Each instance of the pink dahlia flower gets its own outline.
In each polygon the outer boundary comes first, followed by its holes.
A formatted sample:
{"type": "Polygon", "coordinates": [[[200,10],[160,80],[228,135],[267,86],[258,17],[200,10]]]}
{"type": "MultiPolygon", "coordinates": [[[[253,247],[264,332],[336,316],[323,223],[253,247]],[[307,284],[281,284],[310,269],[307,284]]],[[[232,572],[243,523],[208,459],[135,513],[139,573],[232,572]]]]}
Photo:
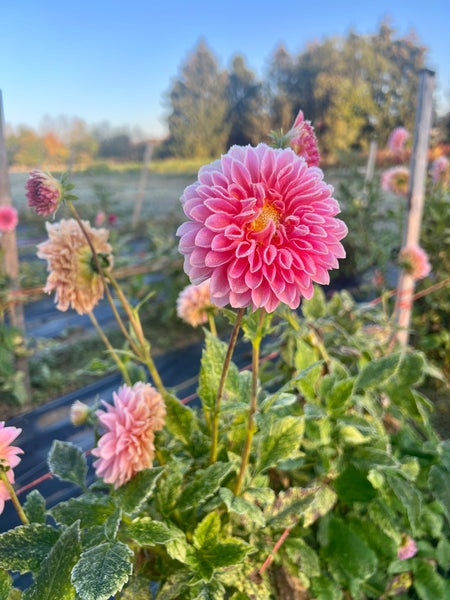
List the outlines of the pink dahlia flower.
{"type": "Polygon", "coordinates": [[[100,424],[106,429],[106,433],[99,439],[98,446],[91,453],[99,459],[93,463],[97,473],[107,483],[111,483],[116,488],[124,484],[141,470],[152,466],[154,455],[154,432],[163,429],[165,413],[165,406],[161,395],[148,383],[138,382],[131,387],[124,385],[120,387],[117,393],[113,393],[113,406],[103,402],[108,412],[96,411],[100,424]]]}
{"type": "MultiPolygon", "coordinates": [[[[94,267],[92,252],[84,235],[75,219],[62,219],[56,223],[46,223],[49,239],[38,246],[37,257],[47,260],[49,275],[43,291],[49,293],[56,289],[55,301],[59,310],[66,311],[70,306],[80,314],[84,314],[92,310],[103,296],[104,288],[101,277],[94,267]]],[[[113,259],[111,253],[112,248],[107,241],[109,233],[106,229],[93,229],[87,221],[82,222],[98,255],[102,255],[107,264],[106,269],[112,268],[113,259]]]]}
{"type": "Polygon", "coordinates": [[[273,312],[281,301],[293,308],[298,307],[301,296],[312,298],[314,281],[326,285],[329,281],[328,270],[338,266],[337,258],[344,258],[345,252],[339,241],[348,233],[345,223],[333,217],[340,212],[338,204],[332,196],[333,188],[323,182],[323,173],[318,167],[308,167],[304,158],[298,156],[290,149],[274,149],[260,143],[256,148],[235,146],[220,159],[200,169],[197,182],[186,188],[181,200],[185,213],[190,220],[179,227],[177,235],[181,237],[179,250],[185,256],[184,269],[195,285],[210,278],[211,301],[218,306],[245,307],[251,305],[255,309],[262,306],[269,312],[273,312]]]}
{"type": "Polygon", "coordinates": [[[318,142],[313,128],[309,120],[305,122],[303,112],[300,110],[291,129],[288,133],[289,145],[298,156],[302,156],[306,161],[309,166],[318,166],[320,160],[320,156],[318,146],[318,142]]]}
{"type": "Polygon", "coordinates": [[[381,184],[382,188],[386,191],[388,191],[396,195],[406,196],[408,192],[409,175],[409,171],[407,167],[397,166],[387,170],[382,173],[381,184]]]}
{"type": "MultiPolygon", "coordinates": [[[[9,468],[6,473],[9,481],[12,485],[14,482],[14,475],[13,468],[15,468],[21,459],[18,455],[24,452],[19,447],[11,446],[11,444],[18,436],[23,431],[19,428],[13,427],[5,427],[5,422],[1,421],[0,424],[0,464],[9,468]]],[[[5,501],[11,497],[4,483],[0,480],[0,514],[3,512],[5,501]]]]}
{"type": "Polygon", "coordinates": [[[62,199],[63,193],[62,185],[51,175],[37,169],[30,172],[30,176],[26,184],[28,205],[34,209],[36,213],[45,216],[54,213],[57,209],[62,199]]]}
{"type": "Polygon", "coordinates": [[[14,231],[18,223],[18,216],[17,212],[13,207],[9,206],[0,206],[0,232],[9,232],[14,231]]]}
{"type": "Polygon", "coordinates": [[[399,263],[401,267],[411,275],[416,281],[425,277],[431,272],[431,267],[426,252],[420,247],[416,245],[411,245],[403,247],[399,254],[399,263]]]}
{"type": "Polygon", "coordinates": [[[449,177],[450,173],[450,163],[448,159],[444,156],[440,156],[434,160],[431,167],[431,178],[434,183],[441,183],[447,181],[449,177]]]}
{"type": "Polygon", "coordinates": [[[417,547],[415,541],[409,536],[403,535],[401,544],[398,548],[397,555],[400,560],[405,560],[413,557],[417,552],[417,547]]]}
{"type": "Polygon", "coordinates": [[[207,322],[208,318],[208,311],[215,306],[211,303],[210,294],[210,282],[207,280],[198,285],[190,285],[183,289],[177,299],[177,315],[187,323],[194,327],[207,322]]]}
{"type": "Polygon", "coordinates": [[[105,219],[105,213],[101,211],[99,212],[98,212],[95,218],[95,225],[96,227],[100,227],[103,223],[105,219]]]}
{"type": "Polygon", "coordinates": [[[402,152],[405,148],[405,144],[410,136],[408,130],[403,127],[396,127],[391,133],[388,139],[388,147],[394,154],[398,154],[402,152]]]}

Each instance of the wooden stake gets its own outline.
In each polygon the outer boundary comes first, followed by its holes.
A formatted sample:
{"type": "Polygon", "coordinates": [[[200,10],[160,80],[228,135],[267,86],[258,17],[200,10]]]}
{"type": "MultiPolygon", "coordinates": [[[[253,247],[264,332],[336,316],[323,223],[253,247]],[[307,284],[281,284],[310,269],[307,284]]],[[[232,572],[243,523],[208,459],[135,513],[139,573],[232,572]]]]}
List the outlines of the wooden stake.
{"type": "MultiPolygon", "coordinates": [[[[418,245],[419,243],[428,159],[428,149],[432,115],[432,107],[435,72],[425,69],[420,73],[419,93],[409,174],[408,200],[403,241],[403,246],[418,245]]],[[[400,274],[397,289],[396,311],[397,337],[403,347],[407,345],[409,337],[409,329],[412,306],[412,298],[414,291],[414,280],[410,274],[402,270],[400,274]]]]}
{"type": "Polygon", "coordinates": [[[141,176],[139,184],[138,191],[135,202],[133,215],[132,219],[132,223],[133,227],[136,227],[139,221],[142,207],[146,184],[149,165],[152,156],[153,146],[149,143],[146,145],[141,176]]]}
{"type": "Polygon", "coordinates": [[[377,147],[377,140],[370,140],[368,159],[366,167],[365,179],[366,183],[372,181],[374,173],[376,161],[377,147]]]}

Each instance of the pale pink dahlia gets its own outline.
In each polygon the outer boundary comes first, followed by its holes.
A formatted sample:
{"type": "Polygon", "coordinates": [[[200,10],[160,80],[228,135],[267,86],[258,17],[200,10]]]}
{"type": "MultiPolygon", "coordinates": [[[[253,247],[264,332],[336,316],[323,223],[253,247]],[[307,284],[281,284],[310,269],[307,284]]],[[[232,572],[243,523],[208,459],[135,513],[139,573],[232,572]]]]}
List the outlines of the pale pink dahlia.
{"type": "Polygon", "coordinates": [[[62,199],[63,193],[62,185],[51,175],[37,169],[30,172],[30,177],[26,184],[28,205],[34,209],[36,213],[45,216],[54,213],[57,209],[62,199]]]}
{"type": "Polygon", "coordinates": [[[450,173],[450,161],[444,156],[440,156],[434,160],[431,167],[431,178],[434,183],[440,183],[445,182],[449,179],[450,173]]]}
{"type": "MultiPolygon", "coordinates": [[[[71,306],[80,314],[84,314],[92,310],[103,296],[104,290],[102,279],[96,269],[91,250],[84,235],[75,219],[63,220],[56,223],[46,223],[49,239],[38,246],[38,257],[47,260],[49,274],[44,291],[48,293],[56,289],[55,301],[59,310],[65,311],[71,306]]],[[[87,221],[83,221],[84,226],[104,268],[108,269],[112,267],[111,247],[107,240],[109,233],[107,229],[93,229],[87,221]]]]}
{"type": "Polygon", "coordinates": [[[422,248],[416,245],[410,245],[403,247],[399,254],[399,263],[401,267],[411,275],[416,280],[422,279],[430,273],[431,269],[427,254],[422,248]]]}
{"type": "Polygon", "coordinates": [[[262,306],[271,313],[281,301],[293,308],[298,307],[301,296],[312,298],[314,281],[326,285],[329,281],[328,269],[338,267],[337,258],[344,258],[345,252],[339,241],[348,233],[345,224],[334,217],[339,211],[338,203],[332,196],[333,188],[323,182],[323,173],[318,167],[308,167],[304,158],[298,156],[290,149],[274,149],[260,143],[256,148],[234,146],[220,159],[200,169],[197,182],[186,189],[181,199],[185,213],[190,220],[179,227],[177,235],[181,237],[179,250],[185,256],[184,269],[195,285],[210,278],[211,301],[218,306],[245,307],[251,305],[255,309],[262,306]]]}
{"type": "Polygon", "coordinates": [[[0,232],[9,232],[14,231],[18,223],[18,216],[17,212],[13,207],[9,206],[0,206],[0,232]]]}
{"type": "Polygon", "coordinates": [[[408,130],[403,127],[396,127],[391,133],[388,139],[388,148],[395,154],[401,153],[404,149],[406,142],[410,136],[408,130]]]}
{"type": "Polygon", "coordinates": [[[397,166],[386,170],[382,174],[381,181],[381,185],[383,189],[397,195],[406,196],[408,192],[409,175],[409,171],[407,167],[397,166]]]}
{"type": "Polygon", "coordinates": [[[162,429],[166,412],[162,396],[148,383],[138,382],[131,387],[124,385],[120,387],[117,393],[113,393],[113,406],[103,402],[108,412],[96,411],[100,424],[106,429],[106,433],[99,439],[98,446],[91,453],[99,459],[93,463],[97,473],[107,483],[111,483],[116,488],[124,484],[141,470],[152,466],[154,455],[154,432],[162,429]]]}
{"type": "Polygon", "coordinates": [[[194,327],[207,322],[208,318],[208,310],[210,310],[215,306],[211,303],[210,294],[210,282],[207,280],[198,285],[191,284],[182,290],[177,299],[177,315],[187,323],[194,327]]]}
{"type": "Polygon", "coordinates": [[[310,166],[319,166],[320,156],[318,146],[318,142],[313,128],[310,121],[305,121],[304,118],[303,112],[300,110],[291,129],[288,133],[289,145],[298,156],[304,157],[309,167],[310,166]]]}
{"type": "Polygon", "coordinates": [[[397,555],[400,560],[405,560],[413,557],[417,552],[417,547],[415,541],[409,536],[403,535],[401,544],[398,548],[397,555]]]}
{"type": "MultiPolygon", "coordinates": [[[[19,447],[11,446],[11,444],[18,436],[23,431],[19,428],[13,427],[5,427],[5,422],[1,421],[0,424],[0,465],[10,468],[6,472],[9,481],[12,485],[14,482],[14,475],[13,468],[15,468],[21,459],[18,455],[24,452],[19,447]]],[[[3,512],[5,501],[11,497],[3,481],[0,481],[0,514],[3,512]]]]}

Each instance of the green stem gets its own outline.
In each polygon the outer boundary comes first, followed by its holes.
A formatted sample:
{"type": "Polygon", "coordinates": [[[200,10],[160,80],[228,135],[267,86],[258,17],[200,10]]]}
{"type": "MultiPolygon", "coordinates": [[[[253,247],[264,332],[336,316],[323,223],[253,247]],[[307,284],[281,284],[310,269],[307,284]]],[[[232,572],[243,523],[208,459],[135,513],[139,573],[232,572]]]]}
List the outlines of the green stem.
{"type": "Polygon", "coordinates": [[[214,315],[210,312],[208,312],[208,317],[209,325],[211,333],[215,336],[217,336],[217,331],[214,319],[214,315]]]}
{"type": "Polygon", "coordinates": [[[214,410],[212,418],[212,435],[211,458],[210,460],[211,464],[216,463],[218,443],[218,428],[220,407],[226,378],[234,349],[237,339],[240,326],[246,308],[240,308],[236,316],[236,317],[222,370],[221,376],[217,393],[214,410]]]}
{"type": "Polygon", "coordinates": [[[241,460],[241,466],[234,492],[236,496],[240,493],[246,470],[249,460],[252,442],[255,431],[254,416],[257,406],[258,377],[259,365],[260,346],[262,338],[262,330],[265,314],[264,309],[260,309],[258,331],[256,336],[252,343],[253,350],[252,355],[252,390],[249,413],[246,438],[241,460]]]}
{"type": "Polygon", "coordinates": [[[0,478],[3,482],[8,492],[14,506],[23,524],[27,525],[29,522],[21,506],[13,487],[8,478],[6,472],[2,466],[0,466],[0,478]]]}
{"type": "Polygon", "coordinates": [[[122,374],[126,383],[131,387],[131,381],[130,381],[128,373],[124,364],[109,341],[107,337],[101,328],[99,324],[92,311],[88,312],[90,318],[100,337],[111,354],[122,374]]]}

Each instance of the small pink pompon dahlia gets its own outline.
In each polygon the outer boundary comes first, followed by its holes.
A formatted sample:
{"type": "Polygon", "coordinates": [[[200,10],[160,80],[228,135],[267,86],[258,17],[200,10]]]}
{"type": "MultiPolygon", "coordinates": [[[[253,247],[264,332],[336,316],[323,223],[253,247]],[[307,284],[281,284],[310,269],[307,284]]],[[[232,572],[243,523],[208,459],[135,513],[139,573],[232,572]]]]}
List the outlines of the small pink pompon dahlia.
{"type": "Polygon", "coordinates": [[[214,307],[210,298],[210,282],[207,280],[198,285],[191,284],[184,288],[179,295],[177,299],[177,315],[188,324],[195,327],[207,322],[208,318],[208,310],[214,307]]]}
{"type": "Polygon", "coordinates": [[[406,196],[408,192],[409,174],[408,167],[398,166],[386,170],[382,174],[381,181],[381,185],[383,189],[397,195],[406,196]]]}
{"type": "Polygon", "coordinates": [[[289,145],[296,154],[304,158],[309,166],[319,166],[320,156],[318,146],[318,142],[313,128],[309,120],[305,122],[303,112],[300,110],[296,118],[292,127],[288,133],[289,145]]]}
{"type": "Polygon", "coordinates": [[[391,152],[395,154],[401,153],[405,148],[405,144],[410,136],[408,130],[403,127],[396,127],[391,133],[388,139],[388,147],[391,152]]]}
{"type": "MultiPolygon", "coordinates": [[[[96,270],[93,261],[92,252],[84,235],[75,219],[63,220],[56,223],[46,223],[49,239],[38,246],[37,257],[47,260],[49,274],[44,291],[48,293],[56,289],[55,301],[59,310],[66,311],[70,306],[80,314],[84,314],[92,310],[103,296],[104,288],[101,277],[96,270]]],[[[111,247],[107,240],[109,233],[107,229],[93,229],[87,221],[82,222],[97,253],[108,268],[112,267],[111,247]]]]}
{"type": "Polygon", "coordinates": [[[425,277],[431,272],[431,267],[426,252],[420,247],[416,245],[409,245],[402,248],[399,254],[399,265],[412,276],[416,281],[425,277]]]}
{"type": "Polygon", "coordinates": [[[449,179],[450,175],[450,161],[444,156],[440,156],[434,160],[431,167],[431,178],[434,183],[441,183],[445,182],[449,179]]]}
{"type": "MultiPolygon", "coordinates": [[[[19,428],[13,427],[5,427],[5,422],[1,421],[0,424],[0,466],[9,467],[6,474],[10,483],[14,484],[14,475],[13,468],[15,468],[21,459],[18,455],[24,452],[19,447],[11,446],[11,444],[18,436],[23,431],[19,428]]],[[[4,483],[0,480],[0,514],[3,512],[5,501],[11,497],[4,483]]]]}
{"type": "Polygon", "coordinates": [[[17,211],[13,207],[9,206],[0,206],[0,232],[10,232],[14,231],[18,223],[18,218],[17,211]]]}
{"type": "Polygon", "coordinates": [[[332,196],[333,188],[323,182],[323,173],[318,167],[308,167],[304,158],[298,156],[290,149],[274,149],[260,143],[256,148],[235,146],[218,160],[200,169],[197,182],[186,188],[181,200],[185,213],[190,220],[179,227],[177,234],[180,238],[179,250],[185,256],[184,269],[195,285],[210,278],[211,301],[218,306],[265,308],[270,313],[282,302],[297,309],[301,296],[312,298],[314,281],[326,285],[329,281],[328,269],[338,268],[337,258],[344,258],[345,252],[339,241],[348,233],[345,223],[333,217],[340,212],[338,204],[332,196]]]}
{"type": "Polygon", "coordinates": [[[152,466],[154,455],[154,432],[162,429],[166,412],[162,396],[148,383],[138,382],[131,387],[124,385],[120,387],[117,393],[113,393],[113,406],[103,402],[108,412],[96,411],[100,424],[106,429],[106,433],[99,439],[98,446],[91,453],[99,459],[93,463],[97,473],[107,483],[111,483],[116,488],[124,484],[141,470],[152,466]]]}
{"type": "Polygon", "coordinates": [[[54,213],[57,209],[62,199],[63,193],[62,185],[51,175],[37,169],[30,172],[30,176],[26,184],[28,205],[34,209],[36,213],[45,216],[54,213]]]}
{"type": "Polygon", "coordinates": [[[414,539],[409,536],[403,535],[401,544],[398,548],[397,555],[399,560],[405,560],[413,557],[417,552],[417,547],[414,539]]]}

